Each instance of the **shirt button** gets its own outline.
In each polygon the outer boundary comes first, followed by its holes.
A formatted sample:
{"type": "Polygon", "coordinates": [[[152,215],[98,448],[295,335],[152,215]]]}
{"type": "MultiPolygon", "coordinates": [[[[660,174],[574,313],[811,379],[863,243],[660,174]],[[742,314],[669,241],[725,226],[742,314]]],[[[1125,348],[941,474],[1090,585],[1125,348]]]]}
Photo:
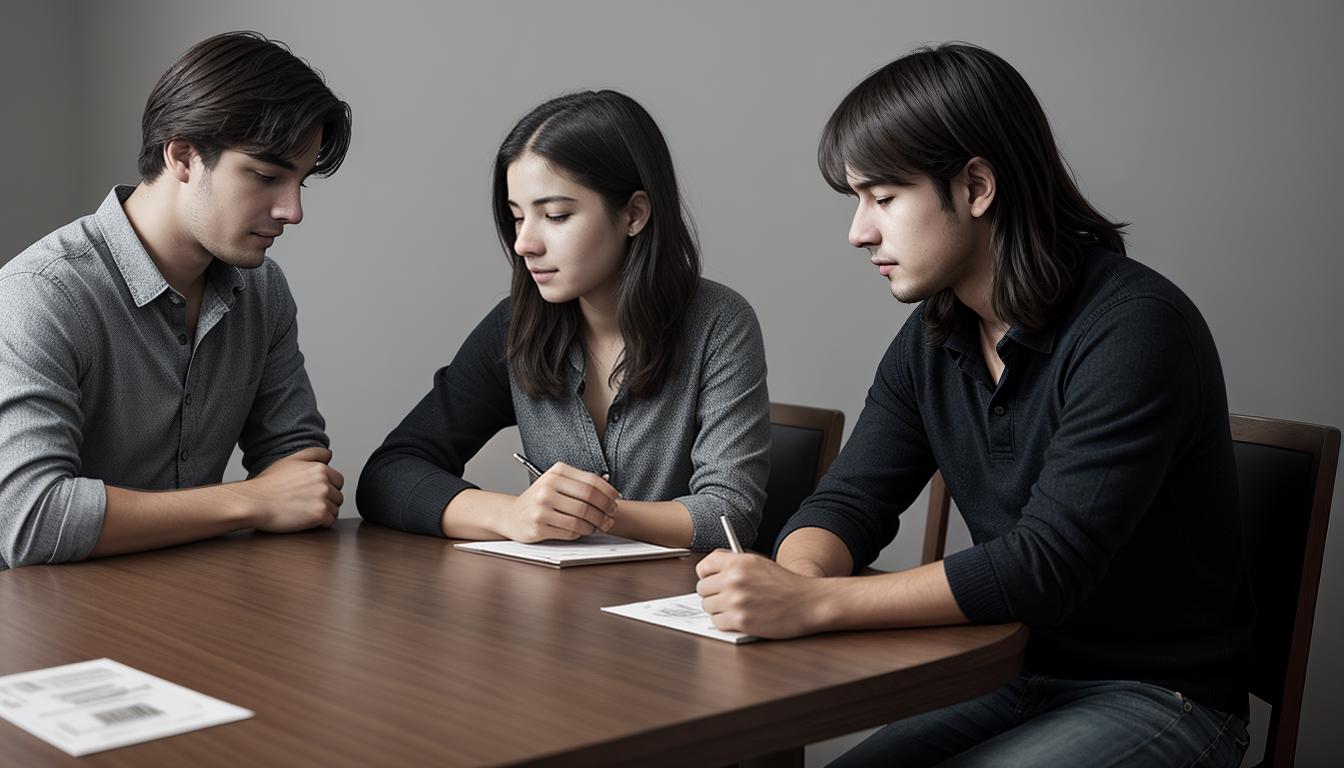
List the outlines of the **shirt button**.
{"type": "Polygon", "coordinates": [[[619,413],[612,413],[609,417],[609,423],[617,423],[619,420],[619,413]]]}
{"type": "Polygon", "coordinates": [[[185,450],[181,451],[179,456],[181,461],[186,462],[188,459],[188,451],[185,450]]]}
{"type": "Polygon", "coordinates": [[[177,340],[180,345],[186,345],[188,341],[187,335],[184,333],[178,335],[177,340]]]}
{"type": "Polygon", "coordinates": [[[994,414],[998,416],[1002,416],[1006,413],[1006,409],[1000,405],[994,407],[993,410],[994,414]]]}
{"type": "Polygon", "coordinates": [[[192,398],[191,393],[187,392],[184,397],[184,404],[190,405],[192,398]]]}
{"type": "Polygon", "coordinates": [[[178,297],[178,296],[174,294],[170,294],[169,298],[170,302],[174,305],[182,305],[182,299],[178,297]]]}

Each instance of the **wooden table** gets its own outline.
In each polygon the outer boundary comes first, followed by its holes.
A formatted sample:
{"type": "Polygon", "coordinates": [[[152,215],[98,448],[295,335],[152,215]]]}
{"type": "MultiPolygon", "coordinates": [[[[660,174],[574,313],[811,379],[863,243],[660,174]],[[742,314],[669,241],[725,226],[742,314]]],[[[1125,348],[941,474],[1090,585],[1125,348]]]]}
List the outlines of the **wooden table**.
{"type": "Polygon", "coordinates": [[[155,552],[65,565],[28,567],[0,573],[0,675],[106,657],[256,712],[256,718],[76,759],[0,720],[0,754],[5,765],[151,766],[322,765],[718,765],[801,746],[991,691],[1020,669],[1027,632],[1020,624],[838,634],[735,646],[604,613],[598,607],[693,591],[695,558],[557,570],[454,551],[449,542],[342,519],[333,529],[286,535],[243,534],[155,552]]]}

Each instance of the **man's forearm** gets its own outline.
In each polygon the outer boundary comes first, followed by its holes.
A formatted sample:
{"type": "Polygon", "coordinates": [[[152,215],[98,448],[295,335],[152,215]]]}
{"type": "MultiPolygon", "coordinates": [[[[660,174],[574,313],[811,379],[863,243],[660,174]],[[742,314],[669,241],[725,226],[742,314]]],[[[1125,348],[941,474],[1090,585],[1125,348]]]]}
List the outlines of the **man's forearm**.
{"type": "Polygon", "coordinates": [[[840,538],[825,529],[810,526],[791,533],[780,545],[777,560],[784,568],[803,575],[833,577],[819,580],[809,606],[816,628],[812,631],[825,631],[964,624],[967,619],[956,602],[941,561],[900,572],[870,576],[852,577],[853,563],[848,548],[840,538]]]}
{"type": "Polygon", "coordinates": [[[793,572],[809,576],[850,576],[853,572],[853,561],[848,548],[838,536],[822,528],[809,527],[796,530],[781,543],[775,559],[782,566],[793,572]]]}
{"type": "Polygon", "coordinates": [[[147,550],[207,538],[251,528],[274,532],[296,531],[333,523],[341,505],[343,480],[339,472],[329,466],[331,454],[326,448],[310,447],[291,453],[254,478],[238,482],[172,491],[147,492],[106,486],[106,504],[99,538],[90,556],[102,556],[147,550]]]}
{"type": "Polygon", "coordinates": [[[946,576],[942,560],[900,572],[869,576],[861,576],[818,580],[815,596],[811,603],[817,626],[814,631],[827,631],[954,625],[969,623],[957,603],[946,576]]]}
{"type": "Polygon", "coordinates": [[[252,527],[253,510],[249,502],[232,487],[235,483],[173,491],[139,491],[110,486],[106,487],[106,508],[100,533],[91,556],[96,557],[149,550],[217,536],[252,527]]]}

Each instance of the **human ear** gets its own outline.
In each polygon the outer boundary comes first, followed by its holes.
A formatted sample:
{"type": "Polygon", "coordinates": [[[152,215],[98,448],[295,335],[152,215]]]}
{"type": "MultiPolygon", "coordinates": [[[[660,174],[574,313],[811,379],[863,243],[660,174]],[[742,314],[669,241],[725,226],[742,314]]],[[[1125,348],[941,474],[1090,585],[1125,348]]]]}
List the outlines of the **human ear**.
{"type": "Polygon", "coordinates": [[[984,215],[992,205],[996,191],[996,181],[993,168],[983,157],[973,157],[966,165],[962,172],[966,188],[966,199],[971,217],[979,218],[984,215]]]}
{"type": "Polygon", "coordinates": [[[646,225],[651,214],[651,205],[647,194],[642,189],[632,194],[624,209],[624,221],[627,225],[627,236],[633,237],[639,234],[646,225]]]}
{"type": "Polygon", "coordinates": [[[175,138],[164,144],[163,149],[165,170],[180,182],[185,183],[189,182],[192,171],[192,160],[197,157],[196,149],[187,140],[175,138]]]}

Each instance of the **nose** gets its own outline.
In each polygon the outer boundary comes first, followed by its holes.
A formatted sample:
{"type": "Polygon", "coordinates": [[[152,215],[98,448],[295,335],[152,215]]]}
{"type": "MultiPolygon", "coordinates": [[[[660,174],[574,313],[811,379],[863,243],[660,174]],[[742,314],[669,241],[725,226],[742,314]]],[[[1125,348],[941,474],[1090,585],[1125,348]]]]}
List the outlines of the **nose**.
{"type": "Polygon", "coordinates": [[[541,238],[537,235],[536,224],[533,223],[536,217],[523,219],[517,226],[514,248],[516,253],[522,257],[537,257],[544,255],[545,247],[541,238]]]}
{"type": "Polygon", "coordinates": [[[296,185],[284,193],[276,202],[272,210],[272,217],[277,221],[292,225],[298,225],[303,219],[303,210],[301,200],[301,188],[296,185]]]}
{"type": "Polygon", "coordinates": [[[848,242],[856,248],[868,248],[877,246],[881,242],[876,228],[872,226],[865,215],[864,207],[861,202],[857,207],[848,234],[848,242]]]}

